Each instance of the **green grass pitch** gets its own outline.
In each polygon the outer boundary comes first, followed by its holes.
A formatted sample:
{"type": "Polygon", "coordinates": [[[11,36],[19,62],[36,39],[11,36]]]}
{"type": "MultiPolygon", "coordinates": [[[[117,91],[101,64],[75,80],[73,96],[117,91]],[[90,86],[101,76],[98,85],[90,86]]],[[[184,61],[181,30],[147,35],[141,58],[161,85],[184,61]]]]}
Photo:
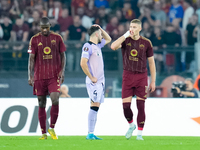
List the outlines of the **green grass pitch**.
{"type": "Polygon", "coordinates": [[[200,137],[181,137],[159,136],[143,136],[144,140],[145,141],[137,141],[135,136],[128,140],[123,136],[98,136],[104,139],[102,140],[87,140],[86,141],[85,136],[59,136],[59,140],[52,140],[49,135],[47,140],[38,140],[39,136],[0,136],[0,150],[200,150],[200,137]]]}

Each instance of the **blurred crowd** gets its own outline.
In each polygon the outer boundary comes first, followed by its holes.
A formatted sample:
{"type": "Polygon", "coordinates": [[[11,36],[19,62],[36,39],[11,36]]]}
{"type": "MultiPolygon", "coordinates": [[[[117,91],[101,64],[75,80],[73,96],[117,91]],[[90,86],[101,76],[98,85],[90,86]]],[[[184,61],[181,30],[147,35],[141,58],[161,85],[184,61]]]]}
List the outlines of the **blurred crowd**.
{"type": "MultiPolygon", "coordinates": [[[[32,36],[40,31],[39,23],[41,16],[46,16],[50,18],[51,24],[51,29],[55,32],[60,33],[63,37],[64,41],[72,40],[87,41],[88,39],[87,31],[93,23],[98,24],[109,33],[113,40],[115,40],[126,32],[129,28],[129,24],[131,20],[137,18],[141,20],[143,24],[141,35],[150,39],[154,47],[154,51],[171,46],[179,47],[180,46],[193,46],[197,39],[198,24],[200,23],[200,0],[0,0],[0,41],[28,41],[32,36]]],[[[180,63],[185,63],[182,71],[188,68],[186,64],[190,64],[195,57],[189,56],[184,58],[185,54],[181,54],[184,61],[180,63]]],[[[158,52],[155,56],[156,61],[158,64],[163,62],[163,54],[158,52]]],[[[23,45],[19,44],[13,47],[13,50],[19,51],[23,49],[23,45]]],[[[0,44],[0,48],[9,49],[9,44],[0,44]]],[[[77,48],[81,47],[80,43],[75,45],[77,48]]],[[[158,70],[162,69],[162,65],[158,65],[158,70]]]]}

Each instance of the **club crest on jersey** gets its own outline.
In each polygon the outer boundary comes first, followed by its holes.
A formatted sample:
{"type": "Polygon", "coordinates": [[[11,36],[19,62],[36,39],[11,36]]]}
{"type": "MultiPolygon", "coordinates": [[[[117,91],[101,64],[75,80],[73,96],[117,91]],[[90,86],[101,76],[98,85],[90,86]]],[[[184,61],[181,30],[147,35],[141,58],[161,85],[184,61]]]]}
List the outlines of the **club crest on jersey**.
{"type": "Polygon", "coordinates": [[[52,45],[55,45],[56,43],[56,41],[55,40],[51,40],[52,45]]]}
{"type": "Polygon", "coordinates": [[[90,49],[87,47],[85,47],[84,50],[86,52],[90,49]]]}
{"type": "Polygon", "coordinates": [[[40,42],[38,45],[38,46],[42,46],[43,44],[40,42]]]}
{"type": "Polygon", "coordinates": [[[137,52],[138,53],[136,49],[132,49],[134,50],[131,50],[130,54],[132,55],[130,56],[135,56],[133,57],[137,56],[137,52]]]}
{"type": "Polygon", "coordinates": [[[45,55],[46,54],[50,54],[51,52],[51,51],[50,47],[45,47],[44,50],[45,55]]]}
{"type": "Polygon", "coordinates": [[[145,47],[143,46],[145,45],[141,44],[138,46],[142,49],[145,47]]]}

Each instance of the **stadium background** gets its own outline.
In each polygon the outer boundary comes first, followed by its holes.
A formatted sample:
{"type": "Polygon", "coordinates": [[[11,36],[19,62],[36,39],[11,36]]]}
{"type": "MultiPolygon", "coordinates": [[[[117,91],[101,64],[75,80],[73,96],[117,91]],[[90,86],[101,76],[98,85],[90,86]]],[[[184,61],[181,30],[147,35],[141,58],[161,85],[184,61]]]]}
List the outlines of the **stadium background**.
{"type": "MultiPolygon", "coordinates": [[[[135,18],[140,18],[143,23],[142,35],[150,39],[153,43],[157,70],[156,91],[152,94],[148,96],[152,97],[147,102],[147,110],[149,115],[147,119],[151,120],[144,131],[144,135],[199,136],[198,130],[200,122],[198,109],[199,103],[199,99],[170,99],[172,83],[176,81],[184,81],[184,79],[189,77],[195,80],[200,71],[199,52],[199,42],[200,4],[200,0],[130,0],[64,0],[60,1],[56,0],[0,0],[0,99],[1,103],[0,108],[0,120],[1,126],[0,135],[40,135],[39,127],[37,127],[37,132],[30,133],[30,126],[38,124],[38,122],[32,122],[37,104],[36,97],[32,95],[32,87],[28,86],[27,78],[28,56],[27,52],[29,40],[31,36],[39,32],[38,20],[43,16],[47,16],[51,19],[52,30],[61,34],[65,42],[67,49],[66,53],[67,59],[64,84],[68,85],[70,94],[72,98],[63,98],[60,100],[62,104],[68,106],[68,109],[61,108],[62,113],[58,126],[69,116],[64,116],[75,109],[83,109],[82,119],[84,126],[82,131],[71,134],[69,129],[77,129],[73,126],[80,124],[75,122],[71,124],[64,121],[67,129],[63,134],[61,130],[57,132],[62,135],[86,135],[86,125],[87,109],[89,105],[87,93],[85,86],[85,76],[81,69],[79,64],[82,44],[88,40],[87,29],[94,23],[100,24],[111,36],[113,40],[124,34],[128,29],[129,21],[135,18]],[[177,1],[178,12],[181,19],[174,18],[174,10],[172,10],[172,2],[174,5],[177,1]],[[28,115],[20,121],[23,113],[28,115]],[[162,129],[169,123],[168,128],[164,130],[162,129]],[[192,128],[185,132],[184,128],[192,128]],[[78,105],[78,108],[69,107],[78,105]]],[[[122,65],[121,51],[112,51],[109,45],[102,49],[105,65],[106,86],[105,95],[107,102],[102,107],[102,113],[99,117],[100,124],[97,128],[97,134],[102,135],[124,135],[127,125],[121,113],[121,79],[123,70],[122,65]],[[113,118],[113,122],[117,120],[117,126],[113,128],[112,124],[103,124],[108,121],[112,114],[118,118],[113,118]],[[115,108],[110,115],[108,110],[111,105],[115,108]],[[105,129],[114,129],[112,133],[106,131],[102,132],[105,129]]],[[[72,120],[73,118],[67,118],[72,120]]]]}

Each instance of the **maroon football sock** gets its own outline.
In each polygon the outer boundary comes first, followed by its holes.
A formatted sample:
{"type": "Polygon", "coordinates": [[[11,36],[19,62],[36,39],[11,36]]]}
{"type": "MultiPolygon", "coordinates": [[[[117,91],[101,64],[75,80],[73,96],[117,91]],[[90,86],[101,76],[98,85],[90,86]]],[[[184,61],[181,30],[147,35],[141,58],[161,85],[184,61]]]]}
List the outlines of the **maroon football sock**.
{"type": "Polygon", "coordinates": [[[123,107],[124,115],[126,119],[129,123],[132,123],[133,121],[133,115],[130,105],[131,107],[131,102],[127,102],[129,103],[123,103],[123,107]]]}
{"type": "Polygon", "coordinates": [[[59,107],[59,105],[52,105],[50,113],[51,118],[51,122],[50,127],[53,128],[54,128],[55,125],[58,117],[59,107]]]}
{"type": "Polygon", "coordinates": [[[46,112],[44,107],[39,107],[38,116],[39,120],[42,133],[42,134],[46,133],[46,112]]]}
{"type": "Polygon", "coordinates": [[[138,113],[137,120],[138,130],[143,130],[144,125],[145,121],[145,108],[144,110],[145,106],[145,101],[143,100],[136,100],[137,104],[138,113]]]}

